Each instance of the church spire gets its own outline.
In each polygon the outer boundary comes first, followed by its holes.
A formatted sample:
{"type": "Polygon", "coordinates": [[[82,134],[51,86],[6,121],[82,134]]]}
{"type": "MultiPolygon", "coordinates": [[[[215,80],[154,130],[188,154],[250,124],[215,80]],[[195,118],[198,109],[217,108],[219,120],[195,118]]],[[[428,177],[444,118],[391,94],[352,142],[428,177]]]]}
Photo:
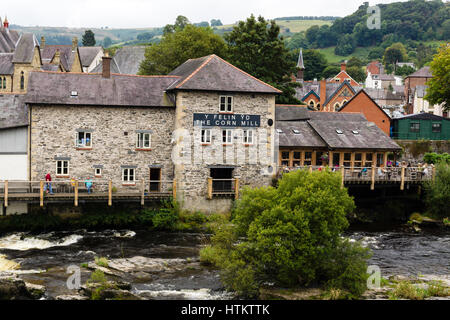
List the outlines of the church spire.
{"type": "Polygon", "coordinates": [[[304,64],[303,57],[302,49],[300,49],[300,51],[297,66],[298,70],[297,75],[297,80],[303,81],[304,77],[304,72],[305,68],[304,64]]]}

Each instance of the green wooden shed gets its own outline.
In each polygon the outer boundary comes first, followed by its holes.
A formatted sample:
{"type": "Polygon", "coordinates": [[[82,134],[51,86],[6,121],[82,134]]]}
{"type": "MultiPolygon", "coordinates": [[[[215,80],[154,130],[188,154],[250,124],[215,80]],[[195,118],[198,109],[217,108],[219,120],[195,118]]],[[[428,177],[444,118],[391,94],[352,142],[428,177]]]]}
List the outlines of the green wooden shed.
{"type": "Polygon", "coordinates": [[[409,115],[394,119],[392,120],[391,136],[393,139],[404,140],[450,140],[450,119],[426,113],[409,115]]]}

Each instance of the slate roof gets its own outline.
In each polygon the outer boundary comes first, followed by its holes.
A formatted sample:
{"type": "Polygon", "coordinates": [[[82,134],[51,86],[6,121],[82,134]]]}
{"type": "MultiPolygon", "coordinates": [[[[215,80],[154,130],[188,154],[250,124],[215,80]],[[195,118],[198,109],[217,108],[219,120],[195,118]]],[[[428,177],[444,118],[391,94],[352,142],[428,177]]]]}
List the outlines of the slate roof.
{"type": "Polygon", "coordinates": [[[341,120],[330,121],[310,120],[308,122],[322,139],[324,140],[330,149],[348,149],[393,150],[397,150],[401,149],[397,144],[374,124],[366,120],[356,121],[349,121],[346,118],[347,114],[337,113],[343,115],[341,120]],[[339,129],[342,130],[343,134],[339,134],[335,131],[339,129]],[[358,134],[352,132],[357,130],[358,134]]]}
{"type": "MultiPolygon", "coordinates": [[[[66,71],[71,71],[72,66],[76,56],[76,52],[72,50],[72,45],[46,45],[41,51],[41,56],[43,61],[51,62],[54,57],[57,50],[61,51],[60,52],[60,59],[61,63],[66,71]]],[[[78,48],[75,49],[78,50],[78,48]]]]}
{"type": "Polygon", "coordinates": [[[0,96],[0,129],[12,128],[16,127],[20,127],[28,125],[28,109],[24,103],[25,99],[25,95],[21,94],[8,94],[2,93],[0,96]]]}
{"type": "Polygon", "coordinates": [[[31,63],[34,55],[35,46],[39,47],[39,43],[34,35],[30,33],[25,33],[20,36],[14,52],[13,63],[31,63]]]}
{"type": "Polygon", "coordinates": [[[389,89],[384,89],[366,88],[364,89],[366,92],[372,99],[377,100],[397,100],[402,101],[404,98],[404,91],[402,90],[403,86],[399,86],[401,87],[397,87],[395,93],[388,90],[389,89]]]}
{"type": "Polygon", "coordinates": [[[347,103],[340,107],[338,111],[341,112],[347,107],[347,106],[352,105],[353,101],[361,94],[365,94],[372,102],[375,106],[383,112],[389,119],[390,117],[390,116],[366,91],[364,88],[363,90],[361,90],[348,101],[347,103]]]}
{"type": "MultiPolygon", "coordinates": [[[[139,71],[140,65],[145,57],[145,46],[126,46],[118,50],[111,61],[111,72],[115,73],[126,74],[132,74],[136,75],[139,71]]],[[[102,73],[102,62],[91,71],[94,73],[102,73]]]]}
{"type": "Polygon", "coordinates": [[[112,106],[139,106],[146,107],[169,106],[174,105],[166,100],[164,93],[167,87],[175,81],[178,77],[160,76],[137,76],[112,74],[110,78],[103,78],[101,74],[70,73],[48,72],[30,72],[26,102],[36,104],[50,104],[112,106]],[[76,92],[78,96],[71,96],[71,92],[76,92]]]}
{"type": "Polygon", "coordinates": [[[196,59],[190,59],[170,73],[170,75],[180,76],[179,80],[171,85],[167,90],[190,90],[213,91],[238,92],[264,93],[273,94],[279,94],[281,91],[267,84],[232,65],[216,55],[212,55],[196,59]]]}
{"type": "Polygon", "coordinates": [[[427,113],[423,112],[425,113],[422,113],[407,115],[396,118],[395,120],[411,119],[418,120],[431,120],[438,121],[445,120],[450,121],[450,119],[448,118],[446,118],[432,114],[427,113]]]}
{"type": "Polygon", "coordinates": [[[380,129],[375,124],[368,121],[363,114],[359,113],[331,112],[324,112],[310,111],[305,108],[306,112],[301,118],[298,107],[284,107],[276,106],[276,127],[284,132],[278,134],[280,147],[309,147],[314,148],[325,147],[331,149],[350,149],[373,150],[398,150],[402,149],[380,129]],[[342,135],[336,132],[337,129],[342,130],[342,135]],[[294,129],[299,131],[298,135],[293,132],[294,129]],[[358,134],[352,132],[357,130],[358,134]]]}
{"type": "Polygon", "coordinates": [[[276,109],[276,121],[290,121],[305,120],[310,119],[310,115],[307,108],[305,107],[278,106],[277,104],[276,109]]]}
{"type": "Polygon", "coordinates": [[[14,70],[14,66],[12,62],[13,58],[13,53],[0,53],[0,75],[12,75],[14,70]]]}
{"type": "Polygon", "coordinates": [[[372,74],[372,78],[375,80],[388,81],[395,81],[395,77],[393,75],[383,74],[375,74],[373,76],[372,74]]]}
{"type": "Polygon", "coordinates": [[[406,78],[421,77],[429,78],[433,77],[432,74],[431,70],[429,66],[425,66],[412,74],[406,77],[406,78]]]}
{"type": "Polygon", "coordinates": [[[350,89],[353,94],[357,94],[356,93],[355,89],[351,86],[350,82],[346,80],[347,81],[342,82],[341,84],[337,83],[338,86],[337,87],[338,88],[334,89],[336,86],[333,83],[333,87],[331,84],[327,84],[326,88],[327,94],[327,98],[324,104],[326,106],[335,95],[345,86],[346,86],[350,89]]]}
{"type": "Polygon", "coordinates": [[[5,28],[2,26],[4,25],[0,26],[0,53],[9,53],[14,52],[17,42],[19,38],[20,37],[18,32],[14,30],[10,30],[9,28],[5,28]]]}
{"type": "Polygon", "coordinates": [[[279,141],[279,145],[283,147],[304,147],[325,148],[327,147],[326,143],[325,143],[309,124],[307,121],[283,121],[277,123],[277,128],[284,132],[278,134],[279,141]],[[293,130],[297,130],[300,132],[298,134],[294,134],[293,130]]]}
{"type": "Polygon", "coordinates": [[[83,67],[89,67],[97,56],[103,49],[101,46],[94,46],[92,47],[79,47],[79,51],[81,62],[83,67]]]}

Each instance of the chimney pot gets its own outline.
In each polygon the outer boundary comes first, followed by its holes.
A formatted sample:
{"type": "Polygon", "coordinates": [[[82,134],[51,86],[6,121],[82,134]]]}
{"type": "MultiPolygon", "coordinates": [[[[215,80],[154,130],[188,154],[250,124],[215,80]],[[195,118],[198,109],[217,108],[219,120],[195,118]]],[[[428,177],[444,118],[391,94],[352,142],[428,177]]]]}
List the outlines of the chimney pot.
{"type": "Polygon", "coordinates": [[[78,46],[78,38],[76,37],[74,37],[72,41],[72,51],[76,51],[75,50],[78,46]]]}
{"type": "Polygon", "coordinates": [[[45,37],[43,36],[41,36],[41,46],[40,44],[41,49],[44,49],[45,47],[45,37]]]}
{"type": "Polygon", "coordinates": [[[347,62],[346,61],[342,63],[341,64],[341,71],[346,71],[347,62]]]}
{"type": "Polygon", "coordinates": [[[103,78],[110,78],[111,76],[111,62],[112,58],[108,56],[107,52],[102,58],[102,74],[103,78]]]}

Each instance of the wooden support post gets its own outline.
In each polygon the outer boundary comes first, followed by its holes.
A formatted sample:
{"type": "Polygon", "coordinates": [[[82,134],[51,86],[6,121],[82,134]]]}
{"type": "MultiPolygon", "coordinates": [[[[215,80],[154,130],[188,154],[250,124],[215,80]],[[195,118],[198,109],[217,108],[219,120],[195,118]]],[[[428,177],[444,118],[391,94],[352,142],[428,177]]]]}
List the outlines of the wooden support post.
{"type": "Polygon", "coordinates": [[[5,180],[4,183],[4,206],[5,208],[8,207],[8,180],[5,180]]]}
{"type": "Polygon", "coordinates": [[[401,174],[401,185],[400,189],[403,191],[404,190],[405,180],[405,169],[407,169],[403,166],[402,165],[401,174]]]}
{"type": "Polygon", "coordinates": [[[333,152],[330,151],[329,154],[329,165],[328,163],[329,168],[333,168],[333,152]]]}
{"type": "Polygon", "coordinates": [[[375,178],[376,166],[374,165],[372,165],[372,179],[371,177],[372,181],[371,188],[372,191],[375,190],[375,178]]]}
{"type": "Polygon", "coordinates": [[[344,167],[344,153],[342,152],[340,152],[339,166],[342,167],[344,167]]]}
{"type": "Polygon", "coordinates": [[[44,205],[44,181],[40,181],[40,207],[43,207],[44,205]]]}
{"type": "Polygon", "coordinates": [[[436,174],[436,167],[433,167],[432,170],[432,182],[434,183],[435,182],[436,174]]]}
{"type": "Polygon", "coordinates": [[[236,178],[235,181],[235,199],[237,200],[239,197],[239,178],[236,178]]]}
{"type": "Polygon", "coordinates": [[[385,169],[387,167],[388,157],[388,153],[386,152],[385,151],[383,159],[385,169]]]}
{"type": "Polygon", "coordinates": [[[313,168],[312,164],[309,168],[309,172],[312,173],[313,172],[313,168]]]}
{"type": "Polygon", "coordinates": [[[78,180],[75,180],[74,193],[74,206],[77,207],[78,207],[78,180]]]}
{"type": "Polygon", "coordinates": [[[176,180],[173,180],[173,191],[172,189],[173,193],[173,199],[176,200],[177,196],[177,184],[176,180]]]}
{"type": "Polygon", "coordinates": [[[351,154],[351,170],[353,171],[355,163],[355,154],[353,151],[351,154]]]}
{"type": "Polygon", "coordinates": [[[317,157],[316,159],[317,155],[317,153],[318,152],[314,151],[312,153],[312,161],[311,165],[314,166],[315,166],[317,162],[317,157]]]}
{"type": "Polygon", "coordinates": [[[212,200],[213,186],[213,179],[209,177],[208,180],[208,199],[211,200],[212,200]]]}
{"type": "Polygon", "coordinates": [[[143,178],[141,188],[141,206],[144,206],[145,204],[145,181],[143,178]]]}
{"type": "Polygon", "coordinates": [[[341,189],[344,189],[345,179],[345,167],[341,167],[341,189]]]}
{"type": "Polygon", "coordinates": [[[112,206],[112,182],[110,179],[108,186],[108,206],[112,206]]]}

